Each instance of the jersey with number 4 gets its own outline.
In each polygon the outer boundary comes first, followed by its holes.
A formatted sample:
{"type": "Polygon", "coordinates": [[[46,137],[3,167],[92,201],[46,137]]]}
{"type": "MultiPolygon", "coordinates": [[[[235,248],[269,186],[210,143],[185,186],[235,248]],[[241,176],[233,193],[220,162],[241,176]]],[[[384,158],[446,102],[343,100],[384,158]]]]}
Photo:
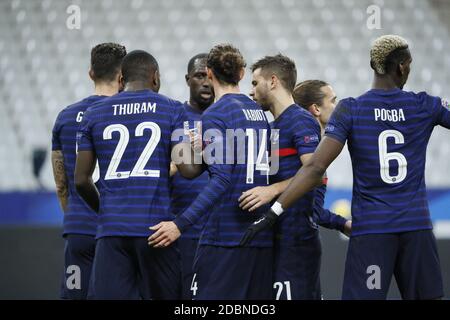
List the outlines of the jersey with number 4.
{"type": "Polygon", "coordinates": [[[183,137],[183,128],[184,110],[180,103],[149,90],[125,91],[104,100],[90,108],[86,111],[80,129],[78,145],[79,151],[92,150],[97,154],[103,186],[100,195],[99,225],[97,238],[108,236],[147,236],[151,233],[149,227],[165,220],[174,220],[170,208],[169,183],[169,171],[171,158],[172,134],[176,129],[180,129],[178,136],[183,137]]]}
{"type": "Polygon", "coordinates": [[[54,125],[52,132],[52,151],[61,150],[64,158],[64,166],[68,183],[68,203],[66,212],[64,214],[63,231],[63,235],[72,234],[79,234],[95,236],[97,227],[97,215],[81,198],[76,191],[74,183],[74,173],[77,149],[76,138],[77,132],[85,111],[88,107],[101,100],[106,98],[106,96],[99,96],[93,95],[67,107],[59,113],[54,125]]]}
{"type": "Polygon", "coordinates": [[[347,140],[353,168],[352,236],[381,233],[393,233],[431,229],[432,225],[428,207],[425,182],[425,165],[427,144],[435,126],[440,125],[450,129],[450,113],[446,103],[439,98],[423,93],[406,92],[399,89],[391,90],[371,90],[356,99],[350,98],[342,100],[336,108],[326,129],[326,135],[343,143],[347,140]]]}

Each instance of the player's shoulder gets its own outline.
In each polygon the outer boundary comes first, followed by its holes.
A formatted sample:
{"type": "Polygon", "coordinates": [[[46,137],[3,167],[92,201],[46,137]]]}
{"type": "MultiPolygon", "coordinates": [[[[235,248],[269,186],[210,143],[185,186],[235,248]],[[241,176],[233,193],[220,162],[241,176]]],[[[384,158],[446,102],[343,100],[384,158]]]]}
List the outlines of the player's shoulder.
{"type": "Polygon", "coordinates": [[[311,113],[306,110],[297,104],[294,104],[290,106],[285,110],[285,115],[289,115],[287,116],[293,117],[310,120],[310,119],[314,119],[314,118],[311,113]]]}
{"type": "Polygon", "coordinates": [[[169,97],[165,95],[160,93],[152,92],[153,95],[158,99],[160,103],[164,103],[166,105],[173,108],[179,108],[184,110],[184,103],[169,97]]]}
{"type": "Polygon", "coordinates": [[[297,104],[293,104],[285,110],[285,112],[281,115],[282,121],[292,124],[296,127],[304,127],[308,126],[319,127],[318,121],[314,117],[311,113],[303,108],[297,104]]]}
{"type": "Polygon", "coordinates": [[[64,108],[59,112],[57,117],[57,121],[72,120],[75,116],[81,112],[85,112],[90,107],[95,104],[104,99],[109,98],[105,96],[90,96],[69,105],[64,108]]]}
{"type": "Polygon", "coordinates": [[[419,105],[427,107],[433,105],[444,103],[446,103],[446,101],[437,96],[435,96],[431,95],[424,91],[416,93],[417,92],[408,91],[404,91],[405,93],[406,94],[417,101],[419,105]]]}

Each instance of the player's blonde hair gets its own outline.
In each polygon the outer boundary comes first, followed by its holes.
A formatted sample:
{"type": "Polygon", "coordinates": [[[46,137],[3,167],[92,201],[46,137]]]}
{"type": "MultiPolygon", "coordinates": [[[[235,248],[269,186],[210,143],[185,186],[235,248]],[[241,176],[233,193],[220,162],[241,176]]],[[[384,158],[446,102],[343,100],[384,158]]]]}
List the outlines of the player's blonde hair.
{"type": "Polygon", "coordinates": [[[385,35],[378,38],[373,42],[370,53],[371,63],[373,69],[379,74],[384,75],[386,72],[386,68],[385,63],[388,56],[394,51],[398,49],[407,49],[409,45],[407,41],[403,38],[397,35],[385,35]]]}

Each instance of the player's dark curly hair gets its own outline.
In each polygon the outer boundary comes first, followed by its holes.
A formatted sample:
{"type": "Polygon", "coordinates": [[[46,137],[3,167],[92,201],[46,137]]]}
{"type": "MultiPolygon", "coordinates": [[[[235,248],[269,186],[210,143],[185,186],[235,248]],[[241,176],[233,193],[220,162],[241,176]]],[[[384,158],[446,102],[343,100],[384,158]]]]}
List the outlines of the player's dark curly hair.
{"type": "Polygon", "coordinates": [[[293,92],[293,96],[295,103],[306,109],[310,106],[314,104],[321,106],[326,95],[321,91],[321,88],[330,85],[322,80],[306,80],[296,85],[293,92]]]}
{"type": "Polygon", "coordinates": [[[91,53],[91,68],[93,75],[95,81],[107,81],[105,82],[113,81],[116,76],[120,71],[120,69],[123,57],[127,54],[125,47],[119,44],[115,43],[101,43],[92,48],[91,53]]]}
{"type": "Polygon", "coordinates": [[[259,60],[253,64],[251,68],[252,72],[260,68],[262,73],[265,77],[269,74],[275,74],[280,80],[284,88],[291,92],[293,91],[297,80],[297,71],[296,66],[293,60],[288,57],[281,54],[278,54],[274,56],[267,56],[259,60]]]}
{"type": "Polygon", "coordinates": [[[207,58],[207,67],[211,69],[214,74],[219,81],[224,84],[231,84],[236,85],[239,83],[241,70],[246,67],[246,63],[240,51],[235,47],[230,44],[220,44],[213,47],[210,51],[207,58]]]}

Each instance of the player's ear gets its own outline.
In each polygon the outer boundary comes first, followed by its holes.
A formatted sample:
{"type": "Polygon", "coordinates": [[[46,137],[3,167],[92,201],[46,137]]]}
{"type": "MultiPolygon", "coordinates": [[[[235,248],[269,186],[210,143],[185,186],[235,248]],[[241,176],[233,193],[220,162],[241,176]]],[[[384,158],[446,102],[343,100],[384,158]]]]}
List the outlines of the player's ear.
{"type": "Polygon", "coordinates": [[[209,68],[207,68],[207,76],[210,81],[214,80],[213,79],[213,73],[211,69],[209,68]]]}
{"type": "Polygon", "coordinates": [[[160,77],[159,70],[155,70],[154,76],[153,78],[153,82],[154,88],[156,92],[159,92],[160,86],[160,77]]]}
{"type": "Polygon", "coordinates": [[[125,86],[125,84],[123,76],[121,72],[119,74],[119,80],[118,78],[119,86],[119,90],[117,91],[122,92],[124,90],[125,86]]]}
{"type": "Polygon", "coordinates": [[[190,78],[188,74],[187,75],[186,73],[185,78],[186,83],[189,87],[189,83],[188,83],[190,78]]]}
{"type": "Polygon", "coordinates": [[[274,75],[272,75],[271,78],[270,87],[271,89],[275,89],[278,84],[278,78],[274,75]]]}
{"type": "Polygon", "coordinates": [[[92,69],[90,69],[88,73],[91,80],[94,81],[95,81],[95,77],[94,73],[92,69]]]}
{"type": "Polygon", "coordinates": [[[310,105],[308,109],[310,113],[312,113],[314,117],[319,117],[321,113],[320,110],[319,106],[317,104],[313,104],[311,105],[310,105]]]}
{"type": "Polygon", "coordinates": [[[240,71],[239,80],[242,80],[245,74],[245,68],[242,68],[240,71]]]}

